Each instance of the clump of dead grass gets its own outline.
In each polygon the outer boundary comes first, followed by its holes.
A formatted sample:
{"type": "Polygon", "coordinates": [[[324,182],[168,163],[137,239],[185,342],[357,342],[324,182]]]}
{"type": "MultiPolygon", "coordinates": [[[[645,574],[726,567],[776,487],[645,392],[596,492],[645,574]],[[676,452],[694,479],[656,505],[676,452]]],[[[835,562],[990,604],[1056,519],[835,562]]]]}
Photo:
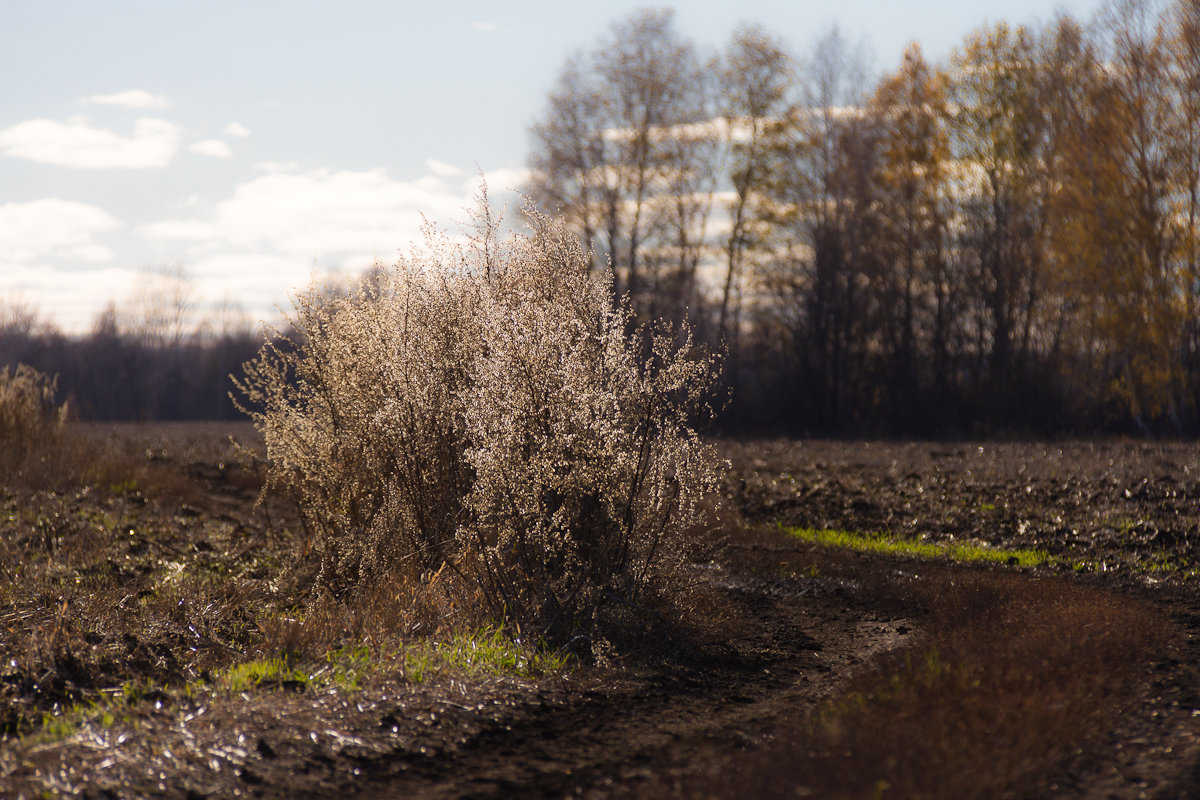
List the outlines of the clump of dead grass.
{"type": "Polygon", "coordinates": [[[75,419],[69,402],[58,402],[56,379],[21,363],[13,368],[0,368],[0,488],[29,490],[67,490],[87,486],[114,493],[129,493],[168,501],[195,502],[204,494],[192,479],[184,474],[175,460],[136,446],[126,437],[96,435],[75,419]]]}
{"type": "Polygon", "coordinates": [[[29,484],[46,482],[62,471],[69,444],[65,431],[70,414],[69,405],[56,403],[57,380],[22,363],[11,369],[7,366],[0,370],[0,468],[9,483],[29,484]]]}

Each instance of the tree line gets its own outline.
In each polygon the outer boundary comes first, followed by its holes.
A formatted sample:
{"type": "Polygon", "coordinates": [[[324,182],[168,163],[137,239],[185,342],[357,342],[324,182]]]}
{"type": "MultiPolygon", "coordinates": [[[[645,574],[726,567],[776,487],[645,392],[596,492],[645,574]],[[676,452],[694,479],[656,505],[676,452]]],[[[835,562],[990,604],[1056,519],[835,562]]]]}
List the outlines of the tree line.
{"type": "MultiPolygon", "coordinates": [[[[800,53],[753,24],[735,30],[721,53],[709,56],[677,30],[671,10],[644,10],[624,19],[565,63],[531,132],[529,196],[544,210],[560,214],[591,249],[593,268],[613,265],[617,288],[641,319],[689,319],[698,341],[727,353],[723,378],[730,400],[719,422],[729,429],[825,434],[1139,433],[1193,435],[1200,430],[1200,9],[1196,1],[1112,0],[1087,24],[1064,14],[1039,28],[997,22],[970,33],[943,63],[931,63],[914,42],[893,69],[873,77],[866,52],[833,29],[800,53]]],[[[85,419],[239,418],[228,399],[229,375],[255,354],[262,340],[234,305],[200,316],[186,275],[169,271],[146,280],[141,295],[107,307],[84,336],[66,336],[25,306],[0,305],[0,365],[26,363],[59,378],[59,390],[85,419]]]]}
{"type": "Polygon", "coordinates": [[[31,305],[15,302],[0,303],[0,366],[26,364],[57,378],[57,397],[68,402],[74,415],[81,419],[123,421],[206,419],[244,419],[227,396],[232,386],[228,377],[258,352],[262,338],[236,303],[224,303],[202,314],[194,301],[194,284],[182,270],[171,269],[145,275],[141,290],[121,303],[110,303],[97,315],[89,332],[80,336],[66,335],[31,305]]]}
{"type": "Polygon", "coordinates": [[[755,25],[739,28],[719,55],[707,57],[677,30],[671,10],[638,11],[565,64],[531,133],[529,195],[544,209],[563,214],[592,251],[596,268],[612,263],[618,289],[644,318],[688,316],[710,345],[728,351],[725,379],[733,397],[724,422],[740,428],[787,428],[798,432],[906,434],[1128,432],[1193,435],[1200,427],[1200,250],[1200,3],[1113,0],[1086,24],[1064,14],[1040,28],[997,23],[972,31],[943,63],[930,63],[915,42],[893,70],[871,79],[863,52],[834,29],[801,54],[755,25]]]}

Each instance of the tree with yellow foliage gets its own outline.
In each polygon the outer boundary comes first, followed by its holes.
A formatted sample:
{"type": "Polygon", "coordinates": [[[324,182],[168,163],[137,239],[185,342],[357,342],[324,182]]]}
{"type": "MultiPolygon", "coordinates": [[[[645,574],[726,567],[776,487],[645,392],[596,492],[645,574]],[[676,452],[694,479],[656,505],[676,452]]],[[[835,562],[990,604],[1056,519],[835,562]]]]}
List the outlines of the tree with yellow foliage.
{"type": "Polygon", "coordinates": [[[882,201],[884,230],[877,244],[889,268],[883,278],[887,298],[882,304],[882,350],[888,354],[891,405],[897,415],[911,410],[903,406],[916,402],[921,378],[917,359],[921,348],[928,347],[934,354],[933,375],[944,378],[948,373],[948,364],[953,280],[947,253],[949,215],[950,141],[947,125],[947,75],[926,61],[918,44],[910,44],[898,70],[881,81],[868,106],[882,133],[882,156],[877,180],[882,201]]]}
{"type": "Polygon", "coordinates": [[[1043,295],[1042,220],[1044,125],[1038,93],[1038,60],[1035,40],[1027,29],[1000,23],[975,31],[951,57],[948,112],[956,165],[956,192],[959,215],[956,256],[969,278],[972,291],[968,325],[977,335],[972,348],[987,366],[979,378],[989,386],[988,395],[1003,407],[1009,389],[1028,367],[1038,307],[1043,295]]]}

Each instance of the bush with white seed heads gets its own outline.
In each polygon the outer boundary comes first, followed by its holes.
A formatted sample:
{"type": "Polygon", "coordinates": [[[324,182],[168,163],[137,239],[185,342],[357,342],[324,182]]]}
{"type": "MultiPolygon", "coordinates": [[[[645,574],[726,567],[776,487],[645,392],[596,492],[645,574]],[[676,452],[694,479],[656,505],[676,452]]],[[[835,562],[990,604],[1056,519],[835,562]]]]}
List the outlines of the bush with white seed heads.
{"type": "Polygon", "coordinates": [[[527,209],[530,233],[502,237],[483,196],[466,241],[426,229],[426,244],[341,297],[311,289],[298,297],[290,335],[273,335],[236,381],[241,401],[265,437],[272,486],[290,489],[322,552],[321,587],[339,596],[380,580],[429,581],[432,575],[452,575],[461,603],[499,622],[560,641],[590,630],[605,606],[637,606],[646,590],[668,584],[682,562],[681,533],[696,520],[700,501],[715,489],[712,452],[691,427],[714,381],[716,359],[696,352],[687,329],[634,331],[627,304],[612,296],[609,277],[591,274],[588,254],[560,221],[527,209]]]}

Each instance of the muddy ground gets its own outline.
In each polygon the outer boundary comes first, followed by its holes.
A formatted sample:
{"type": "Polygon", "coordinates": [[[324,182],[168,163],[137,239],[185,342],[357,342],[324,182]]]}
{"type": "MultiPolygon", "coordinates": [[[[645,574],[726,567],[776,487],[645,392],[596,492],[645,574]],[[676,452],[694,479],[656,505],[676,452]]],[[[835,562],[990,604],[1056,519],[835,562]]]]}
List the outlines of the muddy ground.
{"type": "MultiPolygon", "coordinates": [[[[417,681],[402,661],[374,671],[352,690],[335,682],[261,686],[239,692],[194,690],[210,673],[261,646],[263,610],[283,608],[304,590],[300,533],[283,505],[254,510],[254,468],[224,448],[226,429],[162,426],[118,430],[130,450],[165,468],[142,483],[68,492],[6,491],[0,537],[11,555],[71,561],[71,570],[45,572],[36,595],[0,606],[0,795],[223,797],[560,797],[739,796],[739,770],[769,754],[886,653],[902,653],[922,636],[928,611],[878,587],[918,572],[912,560],[833,551],[790,539],[775,524],[1044,549],[1060,561],[1027,573],[1029,578],[1074,581],[1147,605],[1172,628],[1170,644],[1146,654],[1140,675],[1103,724],[1064,756],[1035,767],[1036,796],[1096,798],[1181,797],[1200,795],[1200,583],[1192,573],[1200,553],[1200,447],[1126,442],[1033,444],[1013,443],[750,442],[721,444],[732,466],[727,487],[732,521],[713,533],[723,545],[713,559],[694,566],[713,618],[663,654],[623,656],[542,676],[439,669],[417,681]],[[145,686],[114,719],[94,717],[50,736],[43,720],[131,683],[145,686]],[[176,579],[210,593],[194,608],[153,606],[176,579]],[[123,630],[120,605],[139,599],[155,613],[153,630],[123,630]],[[65,585],[95,572],[111,596],[89,606],[86,590],[65,585]]],[[[753,781],[756,795],[794,796],[795,785],[753,781]]],[[[233,431],[252,446],[253,435],[240,426],[233,431]]],[[[982,786],[977,796],[1003,796],[982,786]]]]}

